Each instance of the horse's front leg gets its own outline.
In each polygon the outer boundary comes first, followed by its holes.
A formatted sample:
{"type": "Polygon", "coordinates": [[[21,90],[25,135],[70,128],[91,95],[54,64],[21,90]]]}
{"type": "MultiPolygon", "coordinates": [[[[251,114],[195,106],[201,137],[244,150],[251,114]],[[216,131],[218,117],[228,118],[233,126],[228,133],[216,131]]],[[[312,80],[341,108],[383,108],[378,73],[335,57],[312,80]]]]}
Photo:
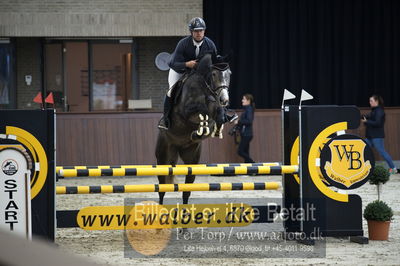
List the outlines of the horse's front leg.
{"type": "Polygon", "coordinates": [[[217,137],[221,139],[223,138],[223,136],[222,132],[224,127],[224,123],[226,122],[225,116],[226,116],[224,108],[220,107],[219,106],[216,110],[216,114],[215,119],[216,123],[212,131],[211,137],[217,137]]]}
{"type": "Polygon", "coordinates": [[[199,114],[199,119],[200,121],[197,130],[193,131],[191,135],[191,139],[194,140],[200,140],[207,137],[210,133],[210,130],[209,119],[208,115],[199,114]]]}

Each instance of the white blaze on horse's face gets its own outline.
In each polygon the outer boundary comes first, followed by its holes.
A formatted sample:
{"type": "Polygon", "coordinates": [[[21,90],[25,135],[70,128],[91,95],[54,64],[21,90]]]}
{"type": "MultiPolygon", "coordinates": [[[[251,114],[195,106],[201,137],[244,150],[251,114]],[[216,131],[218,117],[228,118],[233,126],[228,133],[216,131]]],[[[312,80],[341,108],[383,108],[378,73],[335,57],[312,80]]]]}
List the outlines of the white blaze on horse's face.
{"type": "Polygon", "coordinates": [[[221,90],[219,99],[222,106],[226,107],[229,103],[229,97],[228,90],[225,88],[221,90]]]}
{"type": "Polygon", "coordinates": [[[229,97],[228,88],[229,90],[231,72],[229,68],[229,66],[222,71],[219,69],[215,68],[213,69],[212,78],[213,90],[217,93],[219,102],[223,106],[227,106],[229,103],[229,97]]]}

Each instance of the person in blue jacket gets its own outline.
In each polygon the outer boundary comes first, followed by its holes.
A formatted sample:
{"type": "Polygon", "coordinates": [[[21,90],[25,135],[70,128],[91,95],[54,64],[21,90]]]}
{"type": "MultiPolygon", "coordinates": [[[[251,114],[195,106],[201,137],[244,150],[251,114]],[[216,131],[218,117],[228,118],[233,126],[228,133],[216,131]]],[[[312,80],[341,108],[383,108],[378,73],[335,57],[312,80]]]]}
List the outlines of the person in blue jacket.
{"type": "MultiPolygon", "coordinates": [[[[210,54],[217,59],[221,58],[217,53],[217,49],[215,43],[209,38],[205,36],[206,25],[204,20],[200,17],[196,17],[191,19],[188,25],[190,35],[185,37],[179,41],[174,51],[171,56],[169,64],[170,68],[168,78],[169,87],[164,102],[164,109],[163,116],[159,122],[158,128],[165,130],[168,130],[170,122],[169,119],[169,115],[172,105],[172,98],[171,100],[172,93],[178,82],[182,78],[185,73],[189,73],[193,69],[195,69],[199,58],[206,54],[210,54]]],[[[225,109],[224,110],[225,122],[232,122],[237,119],[237,114],[229,115],[225,109]]]]}
{"type": "Polygon", "coordinates": [[[371,107],[371,111],[369,114],[363,115],[362,120],[366,126],[366,141],[370,147],[374,147],[384,159],[387,163],[389,167],[389,172],[392,174],[396,174],[397,170],[394,164],[390,155],[385,151],[384,144],[384,139],[385,135],[384,130],[385,117],[384,106],[384,102],[381,96],[377,95],[372,95],[369,100],[369,103],[371,107]]]}
{"type": "Polygon", "coordinates": [[[254,116],[255,106],[254,97],[250,94],[245,94],[242,99],[242,104],[244,111],[241,115],[239,120],[237,122],[237,126],[241,137],[240,142],[238,148],[238,155],[242,157],[245,163],[254,163],[254,160],[250,157],[250,153],[249,149],[250,147],[250,143],[253,137],[253,131],[252,127],[254,116]]]}
{"type": "Polygon", "coordinates": [[[164,116],[160,121],[158,127],[162,129],[168,129],[169,123],[168,115],[172,105],[171,100],[172,91],[176,87],[174,86],[185,73],[196,67],[197,63],[197,59],[206,53],[214,54],[215,58],[217,55],[217,49],[213,41],[209,38],[205,36],[206,25],[203,19],[199,17],[194,17],[189,23],[188,28],[189,26],[190,35],[185,37],[179,41],[171,57],[169,64],[170,69],[168,78],[169,88],[164,101],[164,116]]]}

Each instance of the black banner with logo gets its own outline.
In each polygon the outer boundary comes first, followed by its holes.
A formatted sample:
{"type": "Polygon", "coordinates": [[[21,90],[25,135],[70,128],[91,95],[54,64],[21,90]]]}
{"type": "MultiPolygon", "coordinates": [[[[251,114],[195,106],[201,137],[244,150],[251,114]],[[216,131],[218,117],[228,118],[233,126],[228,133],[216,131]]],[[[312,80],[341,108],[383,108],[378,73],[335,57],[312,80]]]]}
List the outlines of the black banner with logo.
{"type": "Polygon", "coordinates": [[[31,191],[32,235],[33,239],[38,238],[45,238],[54,241],[55,235],[55,138],[55,115],[54,110],[0,110],[0,123],[1,145],[22,145],[29,157],[32,163],[31,176],[31,191]]]}
{"type": "Polygon", "coordinates": [[[319,219],[302,220],[302,230],[309,236],[317,227],[323,236],[363,236],[362,217],[362,201],[359,195],[354,195],[341,192],[337,189],[354,189],[365,183],[372,173],[375,162],[370,148],[360,137],[347,134],[345,130],[358,128],[360,121],[360,113],[356,106],[302,106],[300,113],[300,145],[302,149],[302,155],[300,161],[300,171],[302,175],[300,187],[301,193],[301,208],[312,210],[312,215],[319,219]]]}

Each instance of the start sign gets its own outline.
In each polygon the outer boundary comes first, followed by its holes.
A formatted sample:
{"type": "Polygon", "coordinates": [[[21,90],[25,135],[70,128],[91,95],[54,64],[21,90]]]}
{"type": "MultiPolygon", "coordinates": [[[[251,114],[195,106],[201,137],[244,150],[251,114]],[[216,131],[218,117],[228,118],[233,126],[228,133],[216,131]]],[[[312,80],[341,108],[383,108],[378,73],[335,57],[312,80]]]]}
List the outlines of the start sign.
{"type": "Polygon", "coordinates": [[[1,145],[0,148],[0,228],[10,231],[13,231],[30,239],[31,237],[31,220],[30,197],[30,173],[31,163],[29,159],[29,156],[22,145],[1,145]]]}

